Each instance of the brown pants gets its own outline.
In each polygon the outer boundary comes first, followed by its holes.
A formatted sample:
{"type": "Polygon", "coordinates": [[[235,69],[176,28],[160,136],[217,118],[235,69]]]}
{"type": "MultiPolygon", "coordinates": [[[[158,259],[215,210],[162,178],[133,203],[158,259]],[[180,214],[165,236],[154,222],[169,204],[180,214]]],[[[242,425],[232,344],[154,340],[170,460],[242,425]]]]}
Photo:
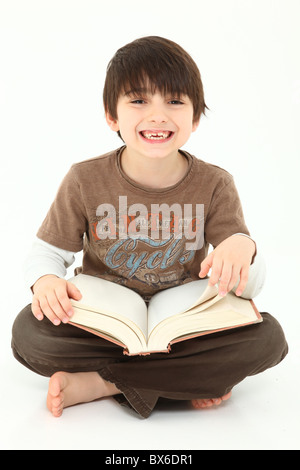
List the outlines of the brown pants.
{"type": "Polygon", "coordinates": [[[159,398],[182,400],[220,397],[226,394],[237,384],[248,376],[255,375],[281,362],[287,353],[288,348],[283,331],[277,320],[267,313],[262,314],[264,321],[259,324],[240,328],[196,338],[173,345],[170,353],[158,353],[146,356],[124,356],[122,348],[71,325],[54,326],[47,318],[40,322],[31,314],[31,305],[27,305],[20,313],[13,324],[12,347],[15,358],[29,369],[43,376],[50,376],[58,371],[75,372],[97,371],[102,378],[115,384],[122,394],[114,396],[118,402],[132,407],[140,416],[145,418],[149,416],[159,398]]]}

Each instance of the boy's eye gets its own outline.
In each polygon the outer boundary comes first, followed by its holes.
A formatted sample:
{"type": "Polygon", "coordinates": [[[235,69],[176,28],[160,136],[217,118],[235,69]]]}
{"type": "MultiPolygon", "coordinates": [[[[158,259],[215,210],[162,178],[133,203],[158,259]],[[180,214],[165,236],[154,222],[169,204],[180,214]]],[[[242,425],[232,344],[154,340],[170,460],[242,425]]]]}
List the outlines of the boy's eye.
{"type": "MultiPolygon", "coordinates": [[[[170,100],[167,102],[173,105],[182,105],[183,103],[182,101],[178,100],[170,100]]],[[[130,103],[135,104],[141,104],[145,103],[145,100],[143,99],[135,99],[130,101],[132,102],[130,103]]]]}
{"type": "Polygon", "coordinates": [[[183,102],[179,100],[173,99],[175,100],[170,100],[169,103],[172,104],[179,105],[183,104],[183,102]]]}

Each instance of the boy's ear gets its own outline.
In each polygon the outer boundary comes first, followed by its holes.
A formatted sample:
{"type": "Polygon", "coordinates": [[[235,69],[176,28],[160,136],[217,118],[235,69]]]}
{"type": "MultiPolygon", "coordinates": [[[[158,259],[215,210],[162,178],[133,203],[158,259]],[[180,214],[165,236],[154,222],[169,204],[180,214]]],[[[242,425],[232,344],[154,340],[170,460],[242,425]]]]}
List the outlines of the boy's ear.
{"type": "Polygon", "coordinates": [[[114,119],[109,113],[107,113],[105,114],[107,123],[111,129],[112,130],[117,132],[118,130],[119,132],[119,127],[118,120],[114,119]]]}

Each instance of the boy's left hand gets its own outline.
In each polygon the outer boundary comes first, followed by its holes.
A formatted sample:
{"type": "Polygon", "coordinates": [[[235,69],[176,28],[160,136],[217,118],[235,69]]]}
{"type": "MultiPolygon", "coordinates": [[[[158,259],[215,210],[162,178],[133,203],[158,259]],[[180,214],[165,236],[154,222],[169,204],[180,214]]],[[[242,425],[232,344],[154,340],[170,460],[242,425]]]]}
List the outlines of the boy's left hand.
{"type": "Polygon", "coordinates": [[[211,268],[211,273],[209,283],[212,286],[216,284],[220,281],[219,286],[219,294],[224,297],[237,283],[240,278],[240,281],[236,290],[236,295],[240,296],[244,290],[248,280],[249,268],[256,249],[256,246],[254,241],[247,237],[242,235],[234,235],[229,237],[222,242],[205,258],[201,264],[201,270],[198,277],[205,277],[211,268]]]}

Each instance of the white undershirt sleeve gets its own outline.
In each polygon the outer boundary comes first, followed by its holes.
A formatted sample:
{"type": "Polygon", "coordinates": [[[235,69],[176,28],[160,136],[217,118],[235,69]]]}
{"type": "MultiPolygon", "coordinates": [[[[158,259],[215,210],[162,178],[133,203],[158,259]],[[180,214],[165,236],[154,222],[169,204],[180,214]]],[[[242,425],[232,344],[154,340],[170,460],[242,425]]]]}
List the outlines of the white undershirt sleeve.
{"type": "Polygon", "coordinates": [[[66,277],[67,269],[75,262],[75,252],[64,250],[54,246],[38,238],[33,243],[32,247],[27,256],[24,263],[23,268],[25,283],[26,287],[31,288],[38,279],[43,276],[48,274],[52,274],[62,278],[66,277]]]}

